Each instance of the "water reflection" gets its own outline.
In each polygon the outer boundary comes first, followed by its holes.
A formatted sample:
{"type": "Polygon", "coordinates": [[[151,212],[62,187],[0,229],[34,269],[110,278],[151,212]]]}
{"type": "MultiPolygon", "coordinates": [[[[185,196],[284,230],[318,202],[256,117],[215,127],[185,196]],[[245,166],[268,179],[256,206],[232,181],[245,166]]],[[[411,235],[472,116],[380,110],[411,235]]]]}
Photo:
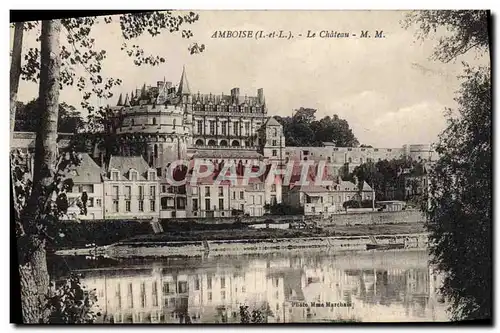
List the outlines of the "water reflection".
{"type": "Polygon", "coordinates": [[[88,287],[96,289],[99,309],[106,315],[101,320],[112,323],[178,323],[182,322],[205,323],[239,323],[239,305],[248,305],[250,309],[259,308],[267,309],[268,322],[311,322],[341,320],[374,321],[447,321],[448,317],[437,291],[442,279],[428,266],[428,254],[424,251],[400,251],[396,252],[377,252],[347,253],[335,255],[319,252],[270,254],[257,256],[186,258],[174,258],[145,261],[123,261],[111,267],[84,268],[84,282],[88,287]]]}

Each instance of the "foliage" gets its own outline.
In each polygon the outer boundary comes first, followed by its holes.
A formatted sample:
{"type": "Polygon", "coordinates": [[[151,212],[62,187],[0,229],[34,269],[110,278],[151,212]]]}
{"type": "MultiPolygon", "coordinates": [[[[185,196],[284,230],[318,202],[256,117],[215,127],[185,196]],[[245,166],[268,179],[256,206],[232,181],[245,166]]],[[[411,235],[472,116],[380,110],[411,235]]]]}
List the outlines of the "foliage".
{"type": "Polygon", "coordinates": [[[348,200],[350,201],[345,201],[343,204],[343,208],[372,208],[373,203],[372,202],[371,200],[364,200],[360,201],[354,200],[348,200]]]}
{"type": "Polygon", "coordinates": [[[78,275],[71,273],[67,279],[57,285],[53,282],[50,284],[53,289],[47,301],[46,306],[49,311],[49,324],[83,324],[94,323],[97,318],[102,313],[94,311],[94,306],[97,301],[97,297],[94,290],[87,290],[82,284],[78,275]]]}
{"type": "Polygon", "coordinates": [[[277,203],[273,205],[266,204],[264,207],[267,211],[268,210],[271,215],[299,215],[303,214],[303,210],[300,208],[285,204],[286,203],[277,203]]]}
{"type": "Polygon", "coordinates": [[[240,323],[244,324],[248,324],[250,323],[252,324],[267,323],[267,316],[272,314],[269,309],[268,306],[264,306],[263,308],[259,309],[255,309],[250,313],[249,308],[248,306],[241,305],[243,306],[240,306],[240,323]]]}
{"type": "MultiPolygon", "coordinates": [[[[38,99],[34,99],[25,104],[22,102],[17,102],[15,124],[15,131],[36,132],[40,115],[39,111],[37,109],[38,99]]],[[[84,122],[76,108],[64,102],[59,104],[58,127],[58,132],[65,133],[75,133],[84,128],[84,122]]]]}
{"type": "MultiPolygon", "coordinates": [[[[104,60],[108,57],[106,50],[97,50],[95,46],[95,37],[92,33],[94,27],[101,24],[119,24],[123,40],[121,50],[127,54],[136,66],[147,65],[156,66],[166,61],[163,57],[154,55],[147,55],[144,50],[133,41],[146,34],[154,38],[163,32],[174,33],[180,33],[182,38],[189,39],[194,36],[190,29],[184,29],[186,25],[193,24],[199,19],[199,15],[193,12],[178,13],[168,10],[126,14],[115,16],[87,17],[81,17],[62,19],[61,22],[64,28],[64,40],[61,47],[61,89],[65,86],[75,86],[82,94],[81,107],[89,111],[90,120],[97,127],[108,121],[109,110],[104,105],[96,107],[90,100],[92,96],[105,100],[113,97],[112,88],[122,84],[121,78],[103,77],[104,60]],[[76,70],[79,66],[85,70],[85,75],[77,76],[76,70]]],[[[39,82],[40,53],[37,47],[29,49],[25,55],[21,71],[21,78],[26,81],[39,82]]],[[[206,46],[194,42],[188,47],[188,51],[192,54],[202,53],[206,46]]],[[[39,22],[25,22],[25,30],[39,29],[39,22]]]]}
{"type": "Polygon", "coordinates": [[[492,257],[492,208],[491,157],[491,76],[489,68],[473,69],[466,67],[464,80],[458,99],[460,116],[456,118],[449,117],[449,126],[442,134],[437,150],[442,155],[430,173],[430,187],[429,196],[425,210],[428,216],[427,228],[430,232],[431,250],[436,266],[445,274],[444,285],[442,290],[449,300],[455,319],[483,319],[491,317],[492,257]]]}
{"type": "Polygon", "coordinates": [[[475,49],[484,54],[489,45],[488,25],[489,21],[489,11],[483,10],[425,10],[423,11],[414,11],[409,13],[402,22],[403,27],[407,28],[413,25],[417,25],[419,29],[416,37],[419,39],[425,39],[432,33],[436,33],[438,29],[443,28],[447,30],[448,34],[440,37],[433,53],[433,59],[448,62],[469,51],[475,49]]]}
{"type": "Polygon", "coordinates": [[[360,191],[364,181],[369,185],[374,187],[376,200],[405,200],[405,179],[409,176],[423,176],[423,162],[404,158],[397,158],[399,159],[383,160],[375,162],[369,161],[355,167],[353,171],[345,180],[351,180],[356,178],[358,181],[358,190],[360,191]]]}
{"type": "Polygon", "coordinates": [[[354,147],[359,144],[348,124],[346,120],[340,119],[336,114],[333,117],[327,116],[319,120],[315,119],[315,109],[300,107],[292,117],[275,117],[283,127],[283,129],[287,146],[321,146],[323,142],[334,142],[337,146],[354,147]]]}
{"type": "MultiPolygon", "coordinates": [[[[452,116],[451,110],[447,109],[448,125],[441,135],[436,150],[441,156],[429,173],[429,189],[426,200],[422,201],[422,209],[426,214],[428,219],[426,226],[429,232],[430,250],[433,256],[433,263],[444,276],[444,280],[441,292],[449,301],[450,309],[455,320],[492,319],[492,301],[491,297],[492,285],[492,215],[491,148],[491,66],[473,68],[464,63],[464,75],[460,78],[462,83],[456,97],[458,116],[452,116]]],[[[479,55],[488,54],[490,37],[488,30],[490,11],[459,10],[461,11],[422,11],[412,12],[404,23],[406,27],[416,24],[420,27],[419,38],[425,38],[440,27],[446,28],[447,32],[440,40],[434,51],[434,58],[446,62],[474,49],[479,55]]]]}
{"type": "MultiPolygon", "coordinates": [[[[29,173],[28,161],[17,152],[13,153],[11,158],[12,183],[15,200],[15,215],[19,262],[28,264],[26,271],[20,263],[20,270],[27,272],[24,279],[36,278],[35,275],[46,281],[45,260],[31,260],[35,252],[41,252],[41,258],[45,258],[45,240],[52,241],[59,235],[57,222],[64,214],[68,206],[66,193],[73,185],[70,176],[72,167],[79,163],[78,154],[73,150],[61,155],[56,149],[56,137],[49,134],[58,129],[47,127],[37,132],[43,137],[38,141],[48,145],[44,151],[38,143],[35,153],[35,159],[41,168],[35,170],[34,180],[43,180],[42,186],[34,186],[29,173]],[[53,156],[59,156],[53,166],[44,164],[53,156]]],[[[25,22],[24,30],[38,29],[40,36],[37,41],[45,41],[46,50],[61,45],[59,56],[53,61],[43,60],[47,78],[57,72],[55,81],[48,80],[40,81],[41,53],[37,47],[31,48],[25,53],[20,75],[23,80],[39,83],[40,100],[54,100],[57,106],[58,94],[53,92],[54,82],[59,82],[59,89],[69,86],[76,86],[82,94],[81,107],[89,111],[96,129],[100,126],[106,128],[109,123],[109,109],[103,106],[95,107],[89,98],[107,99],[113,97],[112,88],[122,83],[120,78],[106,78],[102,76],[102,67],[107,54],[106,50],[96,50],[91,33],[94,26],[99,23],[110,24],[116,17],[85,17],[62,19],[61,23],[64,28],[65,40],[59,44],[58,22],[46,22],[42,25],[38,22],[25,22]],[[84,68],[86,75],[76,76],[76,69],[79,65],[84,68]]],[[[198,21],[198,15],[192,12],[177,16],[171,11],[160,12],[135,13],[119,15],[120,28],[125,42],[122,48],[136,65],[156,65],[165,61],[162,57],[149,56],[137,45],[128,43],[146,33],[154,37],[163,31],[178,32],[184,24],[190,24],[198,21]]],[[[42,289],[35,292],[24,293],[23,301],[33,306],[35,299],[41,300],[45,293],[42,289]]],[[[35,112],[39,119],[50,119],[58,111],[52,109],[35,112]]],[[[80,319],[68,315],[60,321],[80,322],[90,320],[84,313],[80,319]]],[[[189,48],[191,54],[202,52],[205,46],[194,43],[189,48]]],[[[190,30],[182,29],[182,38],[189,38],[193,35],[190,30]]],[[[26,320],[36,322],[37,311],[33,311],[34,315],[26,320]]],[[[17,96],[17,84],[11,91],[11,96],[17,96]]],[[[16,110],[11,106],[11,115],[16,110]]],[[[36,107],[36,102],[31,105],[36,107]]],[[[43,55],[48,56],[48,52],[43,55]]]]}

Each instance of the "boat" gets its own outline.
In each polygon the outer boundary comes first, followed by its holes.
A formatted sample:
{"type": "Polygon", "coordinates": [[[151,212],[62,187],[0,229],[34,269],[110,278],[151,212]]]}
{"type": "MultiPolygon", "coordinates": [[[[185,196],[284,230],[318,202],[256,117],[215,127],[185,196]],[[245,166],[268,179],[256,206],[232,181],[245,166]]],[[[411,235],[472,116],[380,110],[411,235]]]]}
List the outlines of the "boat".
{"type": "Polygon", "coordinates": [[[367,250],[383,250],[400,249],[404,249],[405,247],[406,246],[402,243],[395,243],[391,244],[366,244],[367,248],[367,250]]]}

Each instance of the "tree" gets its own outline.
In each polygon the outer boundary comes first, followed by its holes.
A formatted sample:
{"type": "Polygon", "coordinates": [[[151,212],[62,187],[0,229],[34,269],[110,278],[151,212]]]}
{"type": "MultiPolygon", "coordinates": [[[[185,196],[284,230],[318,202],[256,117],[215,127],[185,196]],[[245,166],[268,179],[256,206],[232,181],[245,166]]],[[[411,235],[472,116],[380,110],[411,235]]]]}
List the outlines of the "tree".
{"type": "MultiPolygon", "coordinates": [[[[458,116],[453,116],[451,110],[447,112],[448,126],[441,134],[437,148],[439,159],[429,173],[429,187],[426,201],[422,208],[427,216],[426,226],[430,233],[429,246],[433,262],[439,271],[445,275],[441,292],[448,299],[453,320],[492,319],[492,301],[491,297],[492,285],[492,193],[491,170],[491,70],[489,66],[475,68],[465,64],[461,87],[457,93],[458,116]]],[[[480,54],[488,53],[489,39],[488,29],[489,11],[423,11],[410,14],[404,25],[418,24],[420,28],[420,37],[425,38],[439,27],[444,27],[449,34],[441,38],[433,54],[435,59],[447,62],[473,49],[480,54]]]]}
{"type": "MultiPolygon", "coordinates": [[[[28,172],[19,153],[12,153],[11,160],[18,259],[21,288],[22,322],[29,323],[47,322],[51,320],[51,307],[47,304],[50,294],[45,247],[47,240],[52,240],[57,229],[56,223],[66,207],[65,192],[73,186],[69,176],[72,166],[78,164],[78,156],[72,152],[60,155],[57,148],[57,136],[59,112],[59,90],[65,86],[71,86],[77,81],[77,86],[83,93],[82,107],[87,108],[91,114],[95,111],[100,112],[106,108],[96,108],[88,101],[92,95],[102,98],[112,98],[112,86],[121,84],[121,80],[113,78],[105,79],[100,75],[102,67],[101,63],[106,54],[105,50],[95,51],[93,46],[94,40],[89,36],[92,26],[98,22],[97,18],[89,17],[45,21],[41,22],[40,48],[31,48],[25,56],[26,61],[18,74],[18,47],[23,39],[18,37],[12,56],[11,83],[15,82],[19,77],[39,83],[39,124],[37,128],[35,150],[35,162],[32,183],[27,176],[28,172]],[[91,77],[76,77],[75,65],[82,65],[91,77]],[[60,44],[60,32],[63,27],[66,31],[66,40],[68,47],[60,44]],[[91,83],[92,87],[88,89],[87,82],[91,83]]],[[[120,16],[120,26],[123,37],[127,40],[134,39],[146,32],[155,37],[163,30],[176,33],[183,23],[193,23],[198,19],[198,15],[191,13],[178,17],[168,11],[164,12],[132,13],[120,16]]],[[[135,44],[130,49],[125,42],[123,48],[136,64],[156,65],[164,61],[162,57],[145,56],[143,50],[135,44]]],[[[11,84],[11,116],[15,114],[18,84],[11,84]]],[[[29,30],[40,26],[36,23],[25,23],[16,26],[16,32],[19,27],[29,30]]],[[[190,48],[191,54],[202,52],[205,46],[194,43],[190,48]]],[[[193,34],[188,30],[182,30],[182,37],[190,38],[193,34]]],[[[107,25],[112,22],[112,17],[105,17],[104,20],[107,25]]],[[[14,125],[15,118],[11,117],[11,130],[14,125]]]]}
{"type": "MultiPolygon", "coordinates": [[[[38,99],[34,99],[26,104],[17,101],[15,120],[15,131],[36,132],[38,125],[39,116],[38,99]]],[[[84,122],[80,114],[76,109],[76,108],[64,102],[59,104],[58,123],[58,132],[63,133],[75,133],[84,128],[84,122]]]]}
{"type": "Polygon", "coordinates": [[[283,127],[286,142],[287,146],[321,146],[323,142],[334,142],[337,146],[348,147],[356,147],[359,143],[349,126],[347,121],[335,115],[333,117],[327,116],[317,121],[314,114],[317,110],[310,108],[306,108],[302,107],[294,112],[293,117],[275,117],[283,127]]]}

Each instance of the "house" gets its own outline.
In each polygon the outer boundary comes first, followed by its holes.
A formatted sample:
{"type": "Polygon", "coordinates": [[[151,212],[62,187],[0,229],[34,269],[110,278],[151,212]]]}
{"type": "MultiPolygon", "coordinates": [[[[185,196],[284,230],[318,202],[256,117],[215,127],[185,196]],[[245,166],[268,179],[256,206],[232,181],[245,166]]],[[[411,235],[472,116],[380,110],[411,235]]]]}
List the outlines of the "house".
{"type": "Polygon", "coordinates": [[[103,199],[103,185],[101,175],[101,169],[87,153],[82,153],[80,163],[71,173],[71,178],[73,182],[73,188],[67,192],[68,204],[67,218],[72,219],[83,219],[88,220],[103,219],[104,204],[103,199]]]}
{"type": "Polygon", "coordinates": [[[159,218],[159,181],[157,175],[157,171],[149,166],[145,160],[140,156],[111,156],[103,178],[104,184],[104,206],[105,204],[104,218],[109,219],[144,219],[159,218]]]}

